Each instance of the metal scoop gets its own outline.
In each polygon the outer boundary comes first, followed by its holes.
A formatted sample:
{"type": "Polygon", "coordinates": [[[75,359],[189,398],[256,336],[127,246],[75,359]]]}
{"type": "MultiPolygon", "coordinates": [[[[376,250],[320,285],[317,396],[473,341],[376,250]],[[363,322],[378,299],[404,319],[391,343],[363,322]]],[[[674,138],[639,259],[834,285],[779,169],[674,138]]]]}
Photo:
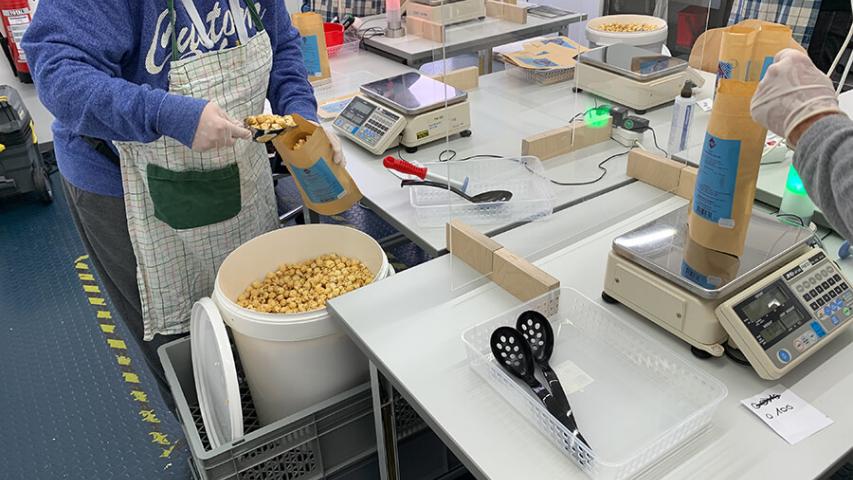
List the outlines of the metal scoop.
{"type": "Polygon", "coordinates": [[[566,412],[568,421],[566,425],[573,434],[581,441],[588,446],[590,445],[579,432],[569,403],[564,390],[556,373],[549,364],[553,351],[555,338],[552,326],[545,316],[535,311],[526,311],[520,315],[517,321],[516,329],[526,341],[530,347],[534,362],[539,366],[548,384],[549,389],[559,405],[561,410],[566,412]]]}
{"type": "Polygon", "coordinates": [[[448,190],[472,203],[508,202],[514,196],[511,192],[503,190],[496,190],[483,192],[474,196],[471,196],[451,185],[444,184],[439,182],[427,181],[403,180],[400,187],[415,186],[424,186],[438,188],[448,190]]]}

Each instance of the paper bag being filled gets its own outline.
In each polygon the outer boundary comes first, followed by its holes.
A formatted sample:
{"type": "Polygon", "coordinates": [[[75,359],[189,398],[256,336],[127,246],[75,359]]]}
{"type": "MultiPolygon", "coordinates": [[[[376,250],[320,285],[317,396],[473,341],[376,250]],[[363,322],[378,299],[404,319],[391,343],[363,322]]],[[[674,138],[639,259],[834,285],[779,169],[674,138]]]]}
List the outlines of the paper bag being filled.
{"type": "Polygon", "coordinates": [[[682,276],[709,290],[715,290],[727,284],[736,278],[740,265],[738,257],[709,249],[702,246],[689,238],[686,241],[681,270],[682,276]]]}
{"type": "Polygon", "coordinates": [[[304,202],[305,207],[322,215],[335,215],[346,211],[362,198],[362,194],[345,168],[334,163],[332,146],[324,130],[294,113],[293,118],[298,126],[275,138],[272,142],[292,176],[304,202]]]}
{"type": "Polygon", "coordinates": [[[720,80],[705,139],[693,197],[692,210],[689,219],[689,235],[698,245],[739,257],[743,252],[754,199],[759,168],[767,131],[754,121],[750,114],[750,101],[757,87],[757,82],[744,82],[733,80],[720,80]]]}
{"type": "Polygon", "coordinates": [[[311,83],[321,82],[330,78],[331,74],[325,37],[324,24],[322,16],[313,12],[297,13],[292,15],[292,22],[302,38],[302,51],[304,63],[308,71],[309,79],[311,83]]]}
{"type": "MultiPolygon", "coordinates": [[[[717,73],[718,70],[723,36],[733,28],[738,27],[745,27],[756,30],[763,30],[771,26],[774,28],[779,27],[789,28],[781,25],[759,20],[744,20],[736,25],[708,30],[699,37],[694,44],[690,54],[689,61],[690,66],[697,69],[711,73],[717,73]]],[[[782,48],[793,48],[805,53],[805,51],[789,34],[782,48]]]]}

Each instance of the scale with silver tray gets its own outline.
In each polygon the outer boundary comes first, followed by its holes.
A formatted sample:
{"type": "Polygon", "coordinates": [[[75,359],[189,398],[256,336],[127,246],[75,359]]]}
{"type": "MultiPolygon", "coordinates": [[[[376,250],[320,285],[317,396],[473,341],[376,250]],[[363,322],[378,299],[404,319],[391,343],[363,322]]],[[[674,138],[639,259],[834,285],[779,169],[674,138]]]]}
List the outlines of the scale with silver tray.
{"type": "Polygon", "coordinates": [[[847,280],[834,262],[829,259],[810,230],[786,224],[763,212],[754,211],[750,224],[744,254],[739,258],[704,248],[690,239],[687,230],[688,207],[685,206],[615,239],[608,260],[603,299],[609,303],[620,303],[689,343],[694,354],[703,358],[726,355],[741,363],[749,363],[763,379],[777,379],[787,373],[829,342],[851,323],[853,316],[853,293],[847,280]]]}
{"type": "Polygon", "coordinates": [[[486,15],[485,2],[481,0],[412,0],[406,4],[407,16],[421,19],[447,26],[484,18],[486,15]]]}
{"type": "Polygon", "coordinates": [[[686,61],[636,47],[623,44],[615,44],[590,50],[581,54],[576,67],[576,88],[596,95],[633,109],[640,114],[644,114],[649,109],[671,102],[677,97],[688,80],[698,87],[704,86],[704,78],[689,66],[686,61]]]}
{"type": "Polygon", "coordinates": [[[334,121],[333,126],[341,134],[372,153],[379,155],[398,144],[404,146],[409,153],[413,153],[421,145],[456,134],[466,137],[470,135],[470,106],[467,100],[467,93],[416,72],[408,72],[397,76],[365,84],[360,87],[360,94],[354,97],[334,121]]]}

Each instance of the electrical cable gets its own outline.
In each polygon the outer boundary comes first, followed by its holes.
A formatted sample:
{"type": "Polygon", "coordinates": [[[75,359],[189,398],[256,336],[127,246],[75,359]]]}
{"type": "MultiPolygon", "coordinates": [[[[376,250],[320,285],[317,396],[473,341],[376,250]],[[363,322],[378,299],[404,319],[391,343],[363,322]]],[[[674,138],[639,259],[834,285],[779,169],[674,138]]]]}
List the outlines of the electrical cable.
{"type": "Polygon", "coordinates": [[[797,220],[802,227],[807,227],[803,218],[793,214],[785,213],[777,213],[774,215],[778,218],[792,218],[797,220]]]}
{"type": "Polygon", "coordinates": [[[652,127],[648,126],[645,130],[651,131],[652,134],[655,147],[665,155],[663,156],[669,157],[669,156],[668,152],[659,146],[655,131],[652,127]]]}
{"type": "Polygon", "coordinates": [[[612,155],[601,162],[596,167],[603,172],[595,180],[576,182],[562,182],[548,178],[548,180],[553,184],[559,186],[583,186],[595,184],[603,179],[608,172],[607,168],[605,166],[607,163],[616,158],[627,154],[631,151],[626,149],[626,151],[612,155]]]}

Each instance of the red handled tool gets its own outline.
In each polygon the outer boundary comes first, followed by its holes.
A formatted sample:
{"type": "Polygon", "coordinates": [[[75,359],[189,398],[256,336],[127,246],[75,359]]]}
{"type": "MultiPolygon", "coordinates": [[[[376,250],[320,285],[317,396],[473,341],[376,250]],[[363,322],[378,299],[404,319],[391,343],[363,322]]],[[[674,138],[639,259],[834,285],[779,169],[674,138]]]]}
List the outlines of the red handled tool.
{"type": "Polygon", "coordinates": [[[428,180],[439,183],[448,184],[464,192],[466,191],[469,183],[469,178],[467,177],[461,182],[457,181],[435,174],[429,172],[427,168],[423,167],[419,167],[407,161],[390,156],[387,156],[382,163],[388,169],[397,171],[404,174],[416,176],[422,180],[428,180]]]}

